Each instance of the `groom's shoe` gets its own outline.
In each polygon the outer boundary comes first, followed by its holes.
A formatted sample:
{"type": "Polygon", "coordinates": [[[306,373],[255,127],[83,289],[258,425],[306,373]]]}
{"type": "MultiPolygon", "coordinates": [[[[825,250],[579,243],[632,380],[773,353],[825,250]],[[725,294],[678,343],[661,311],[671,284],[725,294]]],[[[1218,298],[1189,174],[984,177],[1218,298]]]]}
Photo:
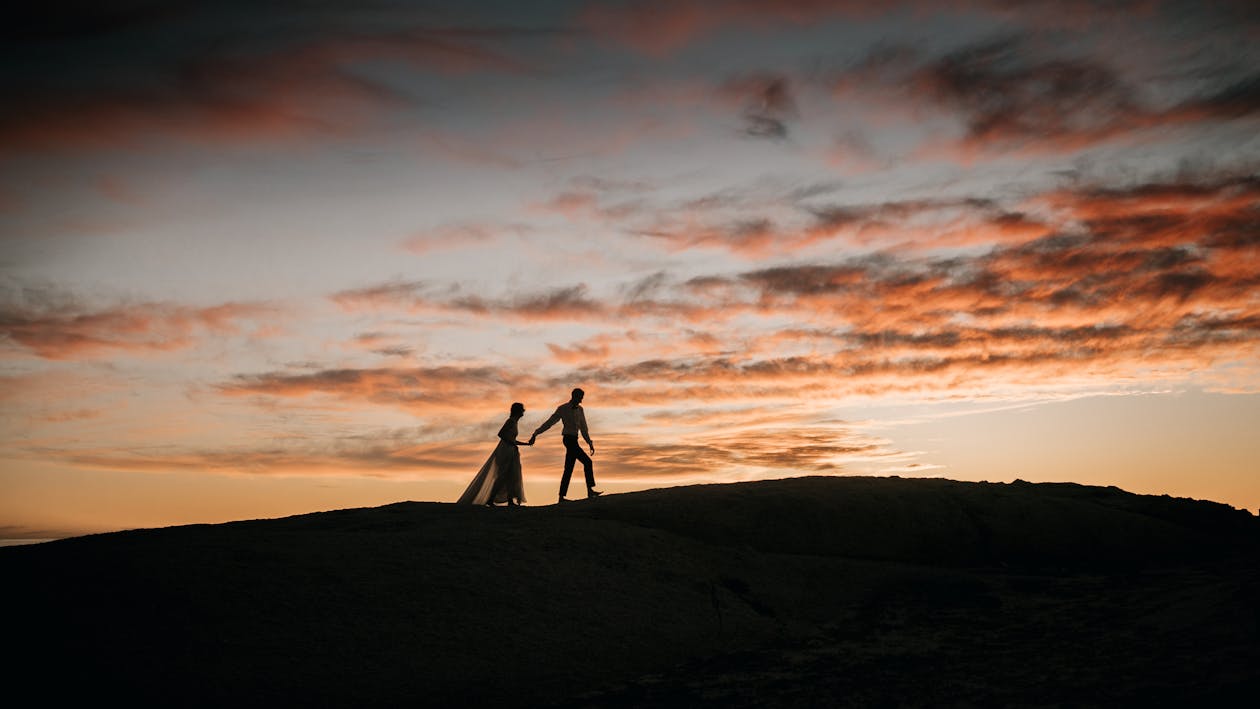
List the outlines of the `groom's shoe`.
{"type": "Polygon", "coordinates": [[[603,492],[594,488],[588,488],[587,495],[588,498],[593,498],[603,494],[603,492]]]}

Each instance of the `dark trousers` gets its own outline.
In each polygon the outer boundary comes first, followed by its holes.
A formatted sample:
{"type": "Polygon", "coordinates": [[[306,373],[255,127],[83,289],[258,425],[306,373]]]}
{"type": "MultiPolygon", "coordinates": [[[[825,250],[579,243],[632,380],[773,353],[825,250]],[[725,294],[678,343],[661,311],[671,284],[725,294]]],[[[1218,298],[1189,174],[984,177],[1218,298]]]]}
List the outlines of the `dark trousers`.
{"type": "Polygon", "coordinates": [[[560,486],[559,495],[562,497],[566,496],[575,462],[580,460],[584,467],[586,486],[592,489],[595,485],[593,470],[593,464],[586,452],[582,450],[577,436],[562,435],[562,440],[566,449],[566,453],[563,473],[560,486]]]}

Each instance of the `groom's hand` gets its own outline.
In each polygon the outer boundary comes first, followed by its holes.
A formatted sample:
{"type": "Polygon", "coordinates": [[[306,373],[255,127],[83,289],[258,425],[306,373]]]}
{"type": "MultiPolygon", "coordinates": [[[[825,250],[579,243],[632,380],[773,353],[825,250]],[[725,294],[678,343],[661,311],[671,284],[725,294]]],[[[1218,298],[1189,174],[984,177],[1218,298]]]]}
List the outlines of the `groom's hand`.
{"type": "Polygon", "coordinates": [[[588,441],[588,445],[591,456],[595,454],[595,448],[593,443],[594,442],[588,441]]]}
{"type": "Polygon", "coordinates": [[[533,434],[529,440],[528,445],[533,446],[537,437],[537,434],[533,434]]]}

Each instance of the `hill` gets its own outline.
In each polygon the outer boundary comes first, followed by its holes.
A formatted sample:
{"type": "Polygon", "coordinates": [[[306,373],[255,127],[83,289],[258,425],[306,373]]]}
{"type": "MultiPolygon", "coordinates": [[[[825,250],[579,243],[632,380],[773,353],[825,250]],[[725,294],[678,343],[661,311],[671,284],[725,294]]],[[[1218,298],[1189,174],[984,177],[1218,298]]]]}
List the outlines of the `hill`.
{"type": "Polygon", "coordinates": [[[1069,484],[988,484],[929,479],[816,477],[659,489],[543,508],[494,509],[412,502],[275,519],[121,532],[0,550],[4,606],[9,613],[10,691],[54,705],[114,700],[141,706],[410,706],[453,702],[556,707],[671,705],[752,706],[1018,704],[1033,706],[1228,701],[1260,695],[1260,520],[1224,505],[1069,484]]]}

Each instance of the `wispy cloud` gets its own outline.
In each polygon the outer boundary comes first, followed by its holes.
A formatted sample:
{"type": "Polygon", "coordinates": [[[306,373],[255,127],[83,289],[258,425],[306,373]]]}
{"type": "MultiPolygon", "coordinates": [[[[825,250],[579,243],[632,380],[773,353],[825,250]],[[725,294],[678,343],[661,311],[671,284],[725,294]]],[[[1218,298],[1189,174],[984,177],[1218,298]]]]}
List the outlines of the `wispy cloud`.
{"type": "Polygon", "coordinates": [[[341,432],[316,436],[291,434],[281,439],[216,448],[212,447],[167,446],[159,448],[67,448],[41,451],[81,467],[136,472],[210,472],[223,474],[274,475],[357,475],[403,477],[413,475],[431,478],[457,472],[461,478],[477,458],[486,454],[484,441],[494,438],[488,425],[449,425],[438,428],[420,427],[363,430],[351,433],[341,432]]]}
{"type": "Polygon", "coordinates": [[[381,285],[339,292],[331,296],[332,301],[344,309],[355,310],[376,308],[399,309],[414,313],[458,312],[498,317],[524,318],[534,320],[583,319],[603,316],[607,312],[606,305],[590,297],[584,284],[559,287],[547,290],[499,297],[488,297],[468,292],[457,286],[435,286],[426,282],[397,281],[381,285]]]}
{"type": "Polygon", "coordinates": [[[908,110],[932,109],[959,120],[963,134],[951,138],[945,148],[966,156],[1011,152],[1052,152],[1072,151],[1111,141],[1135,141],[1151,130],[1204,122],[1254,119],[1260,115],[1256,75],[1245,75],[1224,84],[1202,79],[1195,82],[1196,88],[1173,100],[1156,101],[1132,77],[1126,77],[1102,58],[1046,50],[1026,36],[1012,36],[965,46],[939,56],[927,55],[917,48],[902,46],[880,46],[833,77],[833,90],[840,99],[864,98],[900,101],[908,110]]]}
{"type": "Polygon", "coordinates": [[[742,133],[752,138],[784,139],[788,138],[788,122],[800,117],[799,110],[790,78],[780,75],[747,76],[728,81],[721,91],[742,105],[742,133]]]}
{"type": "Polygon", "coordinates": [[[462,248],[474,248],[486,245],[509,236],[519,237],[531,231],[531,227],[526,224],[459,223],[446,225],[422,231],[405,240],[402,246],[408,251],[415,254],[427,254],[435,251],[462,248]]]}
{"type": "Polygon", "coordinates": [[[483,365],[471,366],[446,365],[442,366],[423,366],[321,369],[309,372],[278,371],[239,375],[217,386],[218,392],[230,396],[297,397],[326,396],[336,400],[390,406],[417,412],[468,412],[480,407],[492,409],[530,393],[549,391],[544,378],[504,366],[483,365]]]}
{"type": "Polygon", "coordinates": [[[265,336],[277,326],[282,308],[274,304],[232,302],[200,307],[174,303],[152,302],[106,306],[92,306],[65,292],[41,288],[11,288],[6,291],[4,302],[0,304],[0,340],[16,344],[44,359],[82,359],[122,351],[137,353],[182,350],[194,345],[205,337],[230,334],[243,334],[255,337],[265,336]]]}

